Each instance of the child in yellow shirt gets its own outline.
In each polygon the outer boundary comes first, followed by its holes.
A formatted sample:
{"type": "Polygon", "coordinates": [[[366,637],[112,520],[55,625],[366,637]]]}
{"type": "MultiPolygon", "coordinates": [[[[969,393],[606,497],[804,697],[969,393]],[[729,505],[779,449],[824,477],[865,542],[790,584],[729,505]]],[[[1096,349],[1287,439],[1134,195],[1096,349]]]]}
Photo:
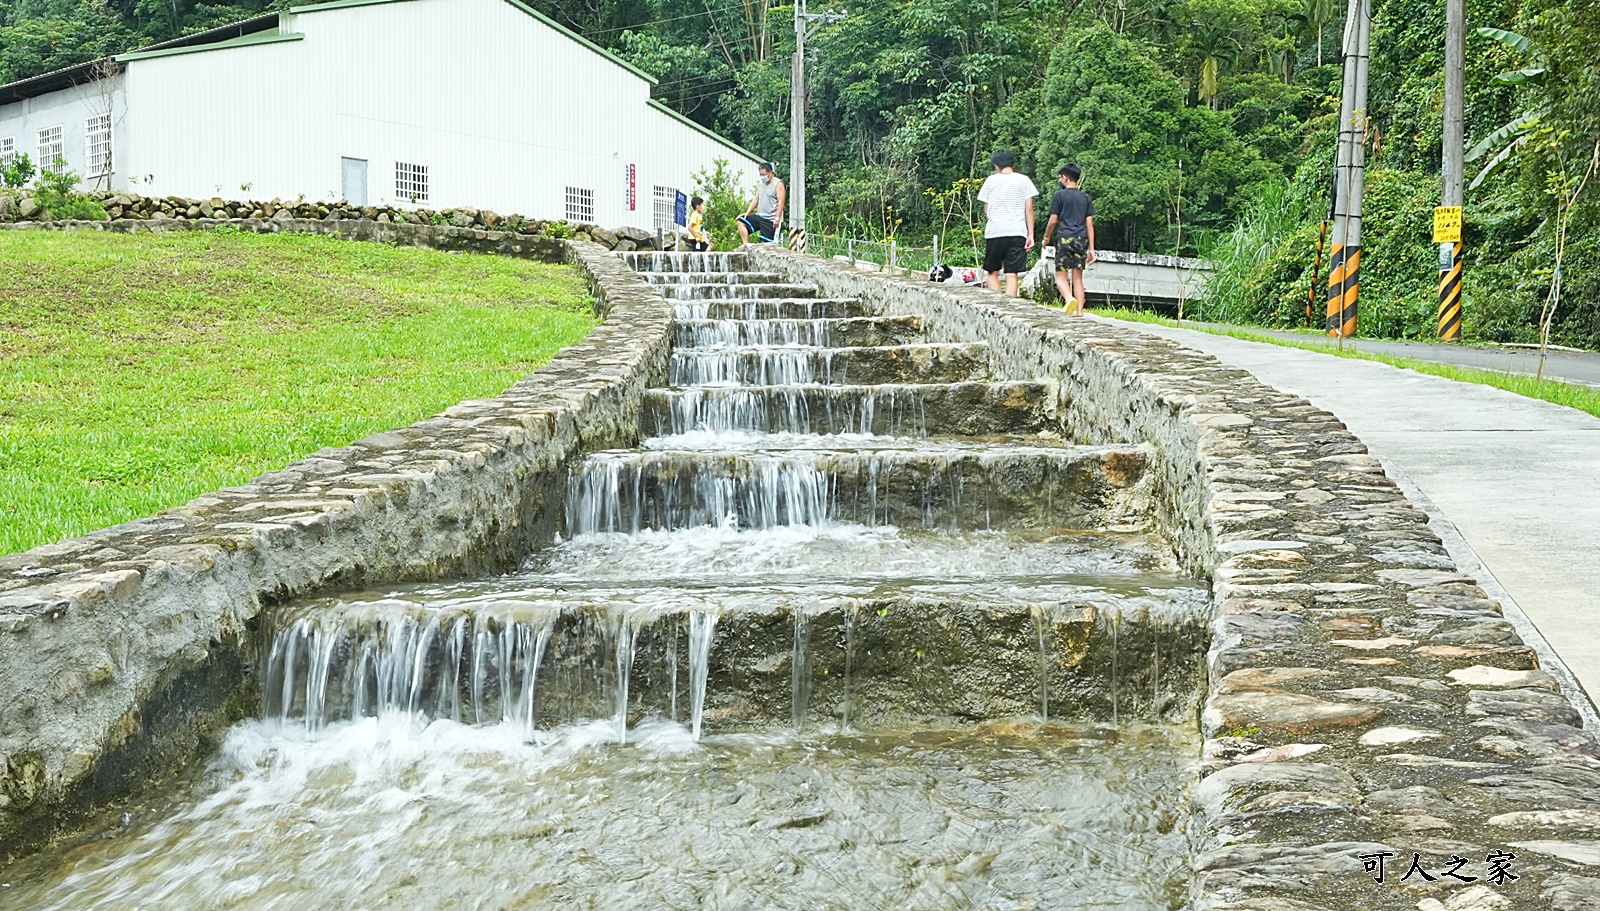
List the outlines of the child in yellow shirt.
{"type": "Polygon", "coordinates": [[[691,249],[696,252],[705,252],[710,250],[711,246],[709,238],[704,229],[704,221],[705,199],[699,196],[694,196],[691,201],[691,212],[689,216],[687,228],[690,238],[691,249]]]}

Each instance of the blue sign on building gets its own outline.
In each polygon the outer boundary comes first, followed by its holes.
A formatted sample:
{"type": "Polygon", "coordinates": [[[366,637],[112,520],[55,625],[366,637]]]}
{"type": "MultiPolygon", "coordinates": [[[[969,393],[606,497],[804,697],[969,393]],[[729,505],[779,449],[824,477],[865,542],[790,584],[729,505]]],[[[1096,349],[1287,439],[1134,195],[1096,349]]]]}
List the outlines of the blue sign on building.
{"type": "Polygon", "coordinates": [[[684,227],[687,227],[688,201],[687,195],[680,191],[676,191],[675,195],[674,214],[674,224],[684,227]]]}

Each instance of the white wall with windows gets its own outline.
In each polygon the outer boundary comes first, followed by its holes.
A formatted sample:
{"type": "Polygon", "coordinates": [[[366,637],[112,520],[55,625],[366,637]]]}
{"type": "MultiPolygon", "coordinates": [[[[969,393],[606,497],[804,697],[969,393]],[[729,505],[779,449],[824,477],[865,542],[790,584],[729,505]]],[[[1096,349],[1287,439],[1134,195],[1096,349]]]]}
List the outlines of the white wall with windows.
{"type": "Polygon", "coordinates": [[[91,82],[0,106],[0,159],[25,153],[40,169],[53,163],[41,160],[41,153],[58,155],[64,162],[63,168],[84,178],[83,189],[126,187],[126,176],[116,160],[115,150],[122,147],[126,140],[128,114],[124,78],[118,75],[102,82],[91,82]]]}
{"type": "Polygon", "coordinates": [[[653,106],[648,79],[509,0],[394,0],[376,3],[285,12],[275,40],[128,60],[128,95],[139,115],[119,153],[133,172],[154,174],[153,193],[209,196],[217,185],[233,196],[246,184],[252,198],[335,200],[347,191],[348,160],[366,161],[368,204],[485,208],[532,217],[647,227],[654,225],[653,186],[668,186],[692,193],[692,175],[721,157],[752,176],[756,162],[746,152],[653,106]],[[516,60],[519,65],[487,72],[472,67],[396,65],[421,60],[516,60]]]}

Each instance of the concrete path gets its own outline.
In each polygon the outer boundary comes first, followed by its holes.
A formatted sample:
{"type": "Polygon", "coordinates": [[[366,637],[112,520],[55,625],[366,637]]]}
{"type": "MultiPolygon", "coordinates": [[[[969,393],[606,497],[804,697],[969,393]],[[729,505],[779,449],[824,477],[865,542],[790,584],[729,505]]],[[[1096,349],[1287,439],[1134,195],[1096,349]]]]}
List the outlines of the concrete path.
{"type": "MultiPolygon", "coordinates": [[[[1502,372],[1532,375],[1537,374],[1539,357],[1537,349],[1514,347],[1474,347],[1457,344],[1393,341],[1353,338],[1345,341],[1346,346],[1365,352],[1502,372]]],[[[1547,353],[1544,374],[1546,378],[1600,387],[1600,353],[1552,350],[1547,353]]],[[[1237,326],[1217,326],[1226,329],[1242,329],[1302,343],[1324,344],[1331,348],[1338,346],[1338,340],[1323,335],[1237,326]]]]}
{"type": "MultiPolygon", "coordinates": [[[[1491,594],[1505,603],[1508,619],[1520,624],[1524,614],[1592,698],[1600,697],[1600,420],[1583,412],[1476,384],[1462,383],[1376,363],[1181,329],[1108,320],[1122,326],[1170,338],[1250,372],[1269,385],[1301,395],[1339,417],[1377,455],[1418,506],[1429,511],[1435,528],[1465,572],[1479,559],[1488,573],[1476,572],[1491,594]]],[[[1529,645],[1542,645],[1524,629],[1529,645]]]]}

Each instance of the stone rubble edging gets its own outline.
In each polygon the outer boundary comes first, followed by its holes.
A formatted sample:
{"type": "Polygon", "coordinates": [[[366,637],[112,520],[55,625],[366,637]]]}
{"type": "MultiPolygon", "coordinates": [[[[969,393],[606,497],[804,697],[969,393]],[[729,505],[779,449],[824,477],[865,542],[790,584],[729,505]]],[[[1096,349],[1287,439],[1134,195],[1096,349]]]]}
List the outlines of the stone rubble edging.
{"type": "Polygon", "coordinates": [[[888,315],[921,314],[935,338],[990,342],[996,376],[1055,380],[1064,431],[1081,442],[1140,442],[1151,448],[1162,520],[1183,566],[1212,579],[1216,610],[1210,688],[1201,720],[1205,748],[1188,828],[1195,855],[1189,905],[1198,911],[1340,911],[1350,908],[1462,911],[1600,908],[1600,751],[1557,684],[1475,581],[1459,573],[1427,521],[1384,474],[1382,466],[1334,415],[1176,343],[980,290],[859,272],[850,266],[769,247],[752,247],[749,252],[760,267],[817,283],[827,295],[861,294],[888,315]],[[1508,869],[1521,879],[1491,883],[1490,852],[1515,853],[1508,869]],[[1360,857],[1388,851],[1385,883],[1377,884],[1360,857]],[[1454,855],[1465,859],[1473,884],[1442,876],[1454,855]],[[1404,877],[1415,853],[1435,881],[1404,877]]]}
{"type": "MultiPolygon", "coordinates": [[[[240,704],[239,682],[207,671],[222,661],[247,668],[255,619],[264,606],[331,586],[427,579],[510,568],[529,548],[552,540],[564,507],[565,465],[590,449],[631,444],[637,433],[642,392],[665,377],[671,343],[672,307],[644,279],[598,245],[441,227],[281,220],[230,222],[241,230],[308,233],[569,261],[585,270],[603,322],[540,369],[493,397],[463,402],[416,424],[324,450],[237,487],[220,490],[160,514],[0,559],[0,853],[0,860],[29,849],[81,811],[193,760],[211,737],[252,707],[240,704]]],[[[150,223],[43,224],[45,229],[149,230],[150,223]]],[[[175,222],[155,229],[184,230],[211,227],[206,222],[175,222]]]]}
{"type": "Polygon", "coordinates": [[[175,222],[242,221],[287,223],[292,221],[367,222],[372,224],[483,230],[513,233],[523,239],[557,240],[564,234],[570,240],[595,243],[617,251],[652,250],[657,246],[656,232],[638,227],[604,228],[595,224],[524,218],[519,214],[501,215],[493,211],[469,206],[436,210],[420,207],[355,205],[343,200],[261,200],[145,196],[131,191],[102,190],[73,194],[74,198],[93,200],[103,205],[108,215],[104,221],[55,221],[39,200],[35,190],[0,188],[0,225],[16,222],[26,225],[105,224],[112,221],[133,221],[161,225],[175,222]]]}

